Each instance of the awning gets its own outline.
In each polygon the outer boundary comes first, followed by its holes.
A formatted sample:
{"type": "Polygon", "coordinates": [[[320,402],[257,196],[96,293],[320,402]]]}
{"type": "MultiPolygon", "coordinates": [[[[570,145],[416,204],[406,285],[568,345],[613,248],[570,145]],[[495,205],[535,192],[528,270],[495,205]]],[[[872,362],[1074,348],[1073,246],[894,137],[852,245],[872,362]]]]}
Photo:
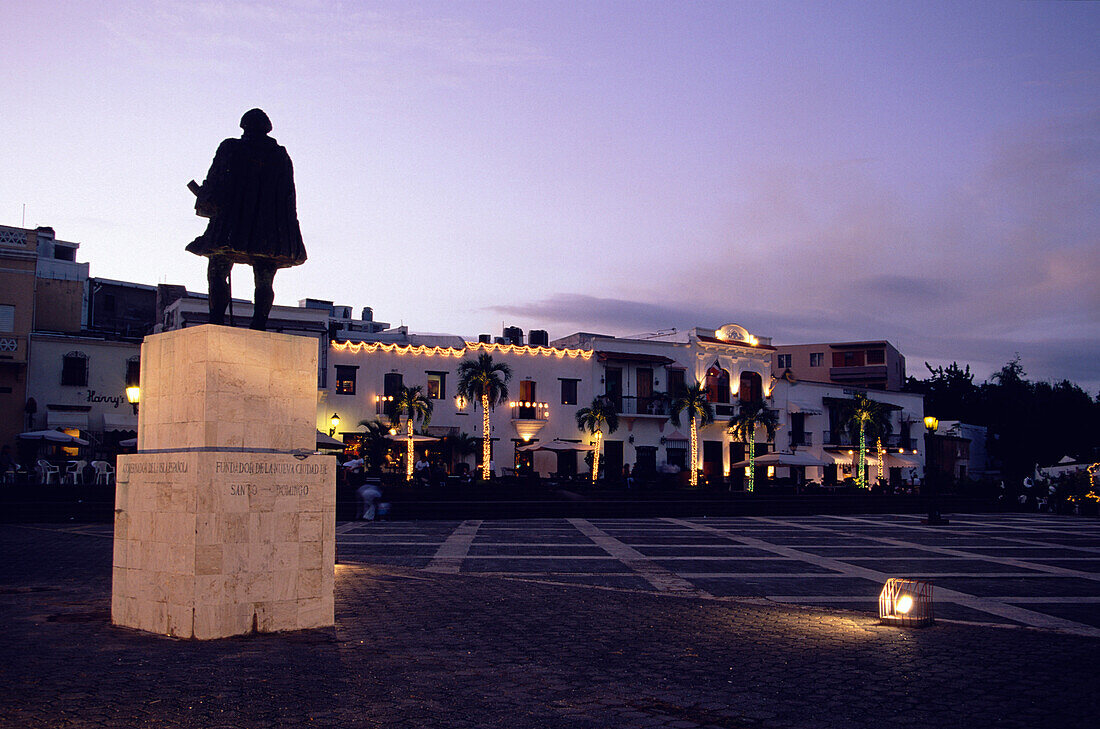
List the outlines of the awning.
{"type": "Polygon", "coordinates": [[[18,439],[29,440],[44,441],[54,443],[70,445],[88,445],[88,441],[56,430],[43,430],[20,433],[18,439]]]}
{"type": "Polygon", "coordinates": [[[596,351],[597,361],[602,362],[611,361],[642,362],[662,365],[675,363],[675,360],[663,356],[639,353],[628,353],[604,351],[596,351]]]}
{"type": "Polygon", "coordinates": [[[674,430],[673,432],[663,438],[667,441],[688,441],[690,438],[677,430],[674,430]]]}
{"type": "Polygon", "coordinates": [[[136,415],[123,413],[107,413],[103,415],[104,421],[104,431],[131,431],[136,432],[138,425],[138,419],[136,415]]]}
{"type": "Polygon", "coordinates": [[[333,448],[344,448],[345,444],[341,441],[325,434],[318,429],[316,432],[316,444],[318,447],[333,448]]]}
{"type": "Polygon", "coordinates": [[[896,468],[913,468],[920,467],[920,463],[917,459],[897,454],[887,454],[886,459],[886,463],[887,467],[896,468]]]}
{"type": "Polygon", "coordinates": [[[820,409],[797,403],[788,403],[788,411],[794,413],[801,413],[809,415],[822,415],[823,411],[820,409]]]}
{"type": "MultiPolygon", "coordinates": [[[[435,442],[439,441],[441,439],[435,437],[417,434],[412,434],[411,439],[414,443],[435,442]]],[[[387,439],[398,442],[405,442],[409,440],[409,436],[401,434],[386,435],[387,439]]]]}
{"type": "Polygon", "coordinates": [[[60,428],[74,428],[84,431],[88,431],[88,412],[61,411],[49,410],[47,413],[47,425],[49,429],[60,428]]]}

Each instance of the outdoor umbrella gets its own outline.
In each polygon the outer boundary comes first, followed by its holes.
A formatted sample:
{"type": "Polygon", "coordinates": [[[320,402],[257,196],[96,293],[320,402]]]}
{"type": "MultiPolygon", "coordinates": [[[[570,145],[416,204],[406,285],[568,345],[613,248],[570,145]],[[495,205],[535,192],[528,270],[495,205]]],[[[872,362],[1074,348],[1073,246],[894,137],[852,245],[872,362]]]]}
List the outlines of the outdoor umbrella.
{"type": "MultiPolygon", "coordinates": [[[[817,467],[825,465],[823,461],[808,455],[799,453],[792,454],[773,452],[755,458],[755,465],[762,466],[785,466],[808,467],[817,467]]],[[[731,468],[742,468],[749,466],[749,460],[744,460],[731,465],[731,468]]]]}
{"type": "Polygon", "coordinates": [[[335,449],[344,449],[345,444],[341,441],[325,434],[318,429],[316,432],[316,444],[318,448],[335,449]]]}
{"type": "Polygon", "coordinates": [[[555,439],[544,443],[535,443],[520,447],[516,450],[523,451],[552,451],[556,452],[577,451],[590,451],[594,450],[594,446],[585,444],[565,441],[555,439]]]}
{"type": "Polygon", "coordinates": [[[122,447],[136,447],[137,443],[137,437],[120,440],[118,444],[122,447]]]}
{"type": "Polygon", "coordinates": [[[56,430],[42,430],[19,433],[18,439],[29,440],[38,440],[61,444],[80,445],[88,445],[88,441],[56,430]]]}
{"type": "MultiPolygon", "coordinates": [[[[423,435],[415,434],[410,437],[414,443],[435,442],[440,440],[440,438],[423,435]]],[[[406,435],[394,434],[385,436],[390,440],[398,442],[405,442],[410,438],[406,435]]]]}

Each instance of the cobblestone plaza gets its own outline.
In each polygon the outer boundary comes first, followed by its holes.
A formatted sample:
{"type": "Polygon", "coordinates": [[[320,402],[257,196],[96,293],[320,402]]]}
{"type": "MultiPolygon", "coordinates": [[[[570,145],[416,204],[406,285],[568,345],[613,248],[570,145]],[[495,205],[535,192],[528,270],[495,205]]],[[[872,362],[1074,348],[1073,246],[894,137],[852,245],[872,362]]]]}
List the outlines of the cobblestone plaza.
{"type": "Polygon", "coordinates": [[[353,522],[339,524],[335,629],[196,642],[145,635],[109,625],[110,526],[0,526],[0,541],[8,558],[0,574],[0,727],[273,727],[277,726],[520,727],[812,727],[891,726],[1092,726],[1100,706],[1095,689],[1100,631],[1100,525],[1089,519],[1019,515],[954,515],[950,527],[930,529],[911,516],[835,516],[708,519],[353,522]],[[904,631],[879,625],[872,610],[884,576],[926,577],[936,584],[937,626],[904,631]]]}

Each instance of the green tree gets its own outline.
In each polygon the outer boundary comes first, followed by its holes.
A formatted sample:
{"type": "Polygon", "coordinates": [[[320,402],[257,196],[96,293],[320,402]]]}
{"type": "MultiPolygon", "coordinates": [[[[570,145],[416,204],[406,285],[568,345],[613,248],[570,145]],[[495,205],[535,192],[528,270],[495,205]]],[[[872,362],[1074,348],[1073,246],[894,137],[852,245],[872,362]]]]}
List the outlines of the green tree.
{"type": "Polygon", "coordinates": [[[755,453],[756,429],[762,426],[766,431],[768,443],[773,440],[779,425],[779,421],[776,411],[769,409],[764,399],[740,403],[737,415],[730,418],[727,430],[736,440],[748,445],[748,456],[749,463],[747,477],[747,491],[751,493],[754,489],[755,453]]]}
{"type": "Polygon", "coordinates": [[[363,420],[359,421],[359,427],[366,428],[360,448],[360,455],[366,459],[368,472],[374,475],[380,475],[385,456],[391,444],[388,437],[390,425],[377,418],[372,420],[363,420]]]}
{"type": "Polygon", "coordinates": [[[508,400],[507,382],[511,379],[511,369],[506,363],[494,362],[492,356],[482,351],[476,360],[463,360],[458,367],[457,393],[472,403],[480,403],[483,413],[482,428],[483,432],[482,447],[482,475],[485,480],[490,479],[491,443],[491,429],[489,411],[508,400]]]}
{"type": "Polygon", "coordinates": [[[889,408],[885,404],[871,399],[863,393],[856,393],[846,412],[846,423],[854,433],[858,433],[859,441],[859,456],[856,482],[859,489],[868,487],[866,476],[866,462],[867,438],[877,439],[890,433],[889,408]]]}
{"type": "Polygon", "coordinates": [[[456,455],[460,461],[464,462],[466,457],[475,453],[479,443],[479,439],[465,432],[461,432],[449,439],[454,455],[456,455]]]}
{"type": "Polygon", "coordinates": [[[577,411],[576,416],[577,428],[595,436],[595,448],[593,452],[592,477],[593,484],[597,479],[598,475],[603,426],[606,425],[609,434],[616,431],[619,423],[618,416],[614,403],[607,396],[595,397],[590,405],[577,411]]]}
{"type": "Polygon", "coordinates": [[[406,433],[406,480],[412,481],[414,459],[413,425],[414,420],[421,421],[423,425],[427,425],[431,418],[433,410],[433,402],[425,395],[421,386],[408,387],[402,386],[394,397],[392,420],[394,427],[398,427],[403,416],[405,417],[406,433]]]}
{"type": "Polygon", "coordinates": [[[695,383],[674,394],[669,404],[671,421],[678,427],[680,423],[680,414],[685,413],[690,421],[691,465],[690,463],[690,485],[695,488],[698,484],[698,434],[697,425],[704,426],[714,421],[714,410],[707,397],[706,385],[701,380],[695,383]]]}

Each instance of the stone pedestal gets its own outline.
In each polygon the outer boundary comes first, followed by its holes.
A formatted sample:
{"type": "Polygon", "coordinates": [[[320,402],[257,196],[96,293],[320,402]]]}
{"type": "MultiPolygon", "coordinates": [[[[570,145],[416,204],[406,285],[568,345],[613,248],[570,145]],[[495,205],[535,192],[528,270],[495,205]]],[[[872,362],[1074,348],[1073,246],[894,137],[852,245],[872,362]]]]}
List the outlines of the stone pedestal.
{"type": "Polygon", "coordinates": [[[304,454],[315,449],[317,346],[315,339],[208,325],[149,336],[142,346],[138,454],[118,457],[111,617],[115,624],[178,637],[217,638],[257,631],[268,632],[330,626],[334,623],[333,587],[335,548],[335,457],[304,454]]]}

